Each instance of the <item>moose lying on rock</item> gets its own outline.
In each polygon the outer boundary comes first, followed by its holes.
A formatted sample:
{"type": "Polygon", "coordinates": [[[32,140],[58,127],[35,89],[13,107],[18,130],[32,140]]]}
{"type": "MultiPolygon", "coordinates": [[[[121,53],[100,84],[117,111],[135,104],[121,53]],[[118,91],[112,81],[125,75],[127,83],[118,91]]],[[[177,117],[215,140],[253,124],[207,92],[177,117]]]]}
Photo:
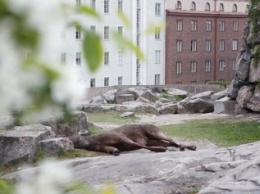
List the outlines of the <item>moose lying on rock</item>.
{"type": "Polygon", "coordinates": [[[196,146],[192,145],[184,145],[175,143],[172,139],[168,137],[160,131],[160,129],[154,125],[148,124],[131,124],[129,125],[124,125],[122,126],[98,135],[88,137],[79,135],[71,136],[70,138],[73,143],[75,148],[95,151],[108,153],[117,156],[120,154],[120,151],[126,151],[142,149],[142,148],[147,149],[151,151],[158,152],[166,152],[166,147],[173,146],[179,148],[182,152],[186,149],[192,150],[196,150],[196,146]]]}

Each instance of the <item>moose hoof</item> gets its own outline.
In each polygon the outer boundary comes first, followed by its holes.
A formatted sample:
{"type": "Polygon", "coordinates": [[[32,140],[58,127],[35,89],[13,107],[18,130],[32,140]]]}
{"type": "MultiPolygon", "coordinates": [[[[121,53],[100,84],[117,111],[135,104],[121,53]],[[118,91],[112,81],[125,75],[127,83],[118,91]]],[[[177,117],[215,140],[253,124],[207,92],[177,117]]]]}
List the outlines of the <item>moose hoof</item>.
{"type": "Polygon", "coordinates": [[[113,155],[115,156],[119,156],[120,155],[120,151],[119,150],[115,150],[114,152],[113,150],[113,155]]]}
{"type": "Polygon", "coordinates": [[[196,151],[196,146],[194,144],[193,146],[189,146],[189,150],[196,151]]]}

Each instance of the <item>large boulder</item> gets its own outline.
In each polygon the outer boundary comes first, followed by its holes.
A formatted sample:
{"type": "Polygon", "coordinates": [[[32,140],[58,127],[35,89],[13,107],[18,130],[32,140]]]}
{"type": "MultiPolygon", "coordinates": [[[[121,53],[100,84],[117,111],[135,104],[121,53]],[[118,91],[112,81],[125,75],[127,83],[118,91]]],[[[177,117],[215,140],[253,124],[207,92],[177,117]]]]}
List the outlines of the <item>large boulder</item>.
{"type": "Polygon", "coordinates": [[[11,130],[0,132],[0,166],[10,163],[18,163],[22,162],[31,163],[36,154],[37,149],[38,141],[46,139],[52,137],[54,137],[55,134],[50,127],[39,124],[35,125],[30,125],[19,127],[15,127],[11,130]]]}
{"type": "Polygon", "coordinates": [[[154,102],[158,99],[157,98],[154,94],[149,91],[145,91],[141,96],[142,97],[149,100],[149,101],[154,102]]]}
{"type": "MultiPolygon", "coordinates": [[[[192,99],[188,98],[179,102],[179,106],[180,105],[187,111],[184,111],[182,110],[183,113],[209,113],[214,111],[214,103],[209,101],[204,100],[200,98],[198,98],[192,99]]],[[[180,113],[179,110],[178,113],[180,113]]]]}
{"type": "Polygon", "coordinates": [[[87,115],[85,112],[81,111],[74,111],[71,119],[69,120],[64,119],[66,118],[60,117],[56,117],[55,114],[52,118],[51,116],[48,121],[42,122],[43,125],[49,126],[54,130],[57,136],[68,136],[76,134],[81,131],[88,131],[87,116],[87,115]]]}
{"type": "Polygon", "coordinates": [[[235,105],[237,104],[235,100],[233,100],[228,97],[225,97],[215,101],[214,104],[214,113],[218,114],[223,113],[225,113],[230,114],[235,113],[235,105]]]}
{"type": "Polygon", "coordinates": [[[135,99],[134,95],[132,94],[119,94],[117,95],[116,96],[116,102],[117,104],[121,104],[125,102],[132,101],[136,100],[135,99]]]}
{"type": "Polygon", "coordinates": [[[211,96],[212,96],[214,92],[212,91],[204,91],[206,92],[199,93],[194,95],[189,98],[191,99],[195,99],[199,98],[203,100],[211,101],[211,96]]]}
{"type": "Polygon", "coordinates": [[[101,96],[96,96],[92,98],[91,99],[88,103],[91,104],[105,104],[108,102],[101,96]]]}
{"type": "Polygon", "coordinates": [[[145,103],[140,102],[136,102],[134,101],[132,102],[126,102],[121,105],[117,105],[115,108],[116,111],[123,112],[128,112],[145,113],[157,115],[159,114],[159,112],[153,105],[145,103]]]}
{"type": "Polygon", "coordinates": [[[110,104],[113,103],[115,103],[115,98],[118,91],[116,90],[118,89],[112,89],[114,90],[110,90],[103,94],[103,97],[106,101],[107,102],[110,104]]]}
{"type": "Polygon", "coordinates": [[[186,98],[188,96],[188,92],[183,90],[172,88],[164,88],[162,91],[172,95],[176,97],[178,97],[182,99],[186,98]]]}
{"type": "Polygon", "coordinates": [[[116,94],[116,101],[118,96],[128,95],[132,95],[135,101],[140,95],[140,94],[138,90],[135,90],[135,88],[131,88],[127,89],[124,89],[120,91],[116,94]]]}
{"type": "Polygon", "coordinates": [[[57,138],[52,138],[40,141],[39,142],[39,149],[44,152],[45,156],[55,156],[63,152],[64,151],[66,151],[74,149],[74,146],[72,142],[69,138],[65,137],[61,137],[57,138]]]}
{"type": "Polygon", "coordinates": [[[178,107],[177,104],[169,104],[160,108],[159,109],[159,114],[176,114],[177,112],[178,107]]]}
{"type": "Polygon", "coordinates": [[[253,96],[253,87],[251,86],[245,86],[241,87],[238,93],[238,95],[236,99],[238,103],[241,108],[248,108],[248,105],[253,96]]]}

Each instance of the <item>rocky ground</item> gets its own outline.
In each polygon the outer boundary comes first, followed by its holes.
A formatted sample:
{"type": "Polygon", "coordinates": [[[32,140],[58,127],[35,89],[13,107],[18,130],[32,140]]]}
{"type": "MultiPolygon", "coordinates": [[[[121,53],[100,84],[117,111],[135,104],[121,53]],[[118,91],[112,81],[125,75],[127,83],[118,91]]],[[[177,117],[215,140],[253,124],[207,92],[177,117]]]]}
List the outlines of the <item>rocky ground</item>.
{"type": "MultiPolygon", "coordinates": [[[[111,155],[87,158],[78,158],[71,160],[67,160],[59,163],[65,163],[72,169],[75,178],[95,188],[101,188],[109,182],[114,185],[118,194],[141,194],[145,193],[154,194],[183,194],[198,193],[203,194],[236,193],[260,193],[260,149],[259,151],[260,142],[257,142],[239,146],[226,148],[221,148],[205,140],[192,142],[198,145],[198,151],[187,151],[183,152],[172,150],[162,153],[154,153],[146,150],[142,150],[122,153],[118,158],[111,155]]],[[[241,116],[237,116],[209,114],[193,114],[189,115],[159,115],[161,116],[145,115],[141,116],[140,123],[152,123],[158,125],[162,125],[183,122],[184,120],[199,119],[253,119],[260,120],[260,115],[253,115],[249,114],[241,116]]],[[[12,179],[18,179],[23,174],[27,173],[26,171],[7,174],[3,178],[12,179]]],[[[177,139],[177,141],[191,141],[182,139],[177,139]]],[[[34,167],[29,170],[36,172],[34,167]]]]}

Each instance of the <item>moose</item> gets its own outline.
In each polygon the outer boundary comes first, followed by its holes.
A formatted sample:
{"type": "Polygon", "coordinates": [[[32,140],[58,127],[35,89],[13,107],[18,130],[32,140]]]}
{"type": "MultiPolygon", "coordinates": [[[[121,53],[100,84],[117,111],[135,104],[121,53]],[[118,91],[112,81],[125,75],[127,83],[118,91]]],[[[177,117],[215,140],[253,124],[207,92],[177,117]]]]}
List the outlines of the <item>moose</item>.
{"type": "Polygon", "coordinates": [[[70,137],[70,140],[74,143],[74,147],[78,149],[84,149],[93,151],[104,152],[116,156],[120,155],[120,151],[128,151],[142,149],[142,148],[147,149],[151,151],[158,152],[165,152],[169,146],[172,146],[180,149],[180,151],[184,151],[186,149],[196,151],[196,145],[186,145],[178,144],[161,132],[157,126],[150,124],[130,124],[128,125],[124,125],[120,127],[114,129],[100,134],[92,136],[88,136],[76,135],[70,137]]]}

